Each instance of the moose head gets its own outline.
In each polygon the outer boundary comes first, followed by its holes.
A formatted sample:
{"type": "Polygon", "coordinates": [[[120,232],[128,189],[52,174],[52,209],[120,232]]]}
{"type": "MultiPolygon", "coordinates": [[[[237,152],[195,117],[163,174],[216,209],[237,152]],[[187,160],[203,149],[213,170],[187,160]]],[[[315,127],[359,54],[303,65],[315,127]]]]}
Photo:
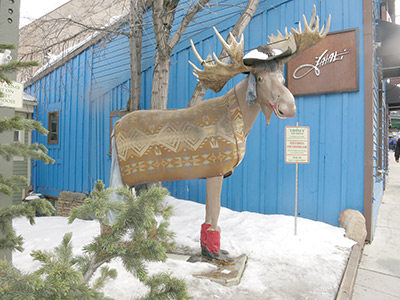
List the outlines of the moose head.
{"type": "Polygon", "coordinates": [[[272,112],[280,119],[294,116],[296,112],[296,108],[294,98],[290,91],[284,86],[283,65],[288,61],[325,38],[329,30],[331,18],[330,16],[326,27],[319,28],[319,18],[316,14],[316,8],[314,4],[313,14],[309,23],[303,14],[304,30],[301,29],[301,22],[298,30],[293,28],[290,34],[285,27],[285,36],[278,29],[278,34],[269,36],[269,41],[266,46],[261,46],[244,56],[244,42],[243,33],[238,43],[230,32],[230,38],[232,42],[228,44],[214,27],[214,31],[230,58],[230,64],[224,63],[219,60],[217,56],[213,53],[214,60],[210,55],[205,61],[200,55],[191,40],[192,50],[204,69],[200,69],[190,61],[188,62],[194,67],[194,75],[208,88],[215,92],[219,92],[228,81],[233,77],[241,73],[249,73],[247,92],[246,98],[249,105],[258,104],[265,116],[267,125],[269,124],[272,112]]]}

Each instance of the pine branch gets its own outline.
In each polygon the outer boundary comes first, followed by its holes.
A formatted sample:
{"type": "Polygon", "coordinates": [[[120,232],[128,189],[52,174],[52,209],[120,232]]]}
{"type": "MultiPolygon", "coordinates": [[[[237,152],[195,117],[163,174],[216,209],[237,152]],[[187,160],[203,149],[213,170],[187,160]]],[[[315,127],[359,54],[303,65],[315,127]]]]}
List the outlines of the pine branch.
{"type": "Polygon", "coordinates": [[[77,207],[72,210],[71,215],[69,219],[69,223],[72,223],[76,218],[86,219],[89,217],[93,218],[99,221],[101,228],[101,233],[110,223],[108,215],[110,210],[115,212],[117,214],[124,209],[124,203],[119,201],[109,201],[112,191],[111,189],[104,189],[104,184],[100,181],[95,182],[95,188],[81,206],[77,207]]]}
{"type": "Polygon", "coordinates": [[[96,279],[95,283],[93,284],[93,288],[97,290],[103,288],[105,284],[106,280],[110,279],[108,278],[115,279],[116,279],[117,275],[117,271],[115,269],[111,269],[107,266],[103,266],[105,267],[102,267],[100,273],[100,277],[96,279]]]}
{"type": "MultiPolygon", "coordinates": [[[[45,164],[54,163],[54,160],[45,154],[48,152],[45,146],[36,143],[29,145],[27,145],[17,142],[9,144],[0,144],[0,156],[10,161],[13,156],[21,156],[27,158],[32,158],[36,160],[42,160],[45,164]]],[[[48,131],[42,127],[42,123],[32,120],[25,119],[20,116],[16,116],[14,117],[0,120],[0,133],[17,130],[28,130],[26,131],[36,130],[45,135],[47,135],[48,131]]],[[[26,180],[19,176],[13,176],[6,178],[0,173],[0,194],[12,195],[13,191],[19,191],[18,185],[19,183],[26,184],[26,180]]]]}
{"type": "Polygon", "coordinates": [[[16,175],[14,175],[10,177],[5,177],[0,172],[0,194],[4,194],[10,196],[13,194],[13,191],[16,192],[20,190],[20,189],[17,184],[21,184],[26,185],[28,182],[26,178],[22,176],[16,175]]]}
{"type": "Polygon", "coordinates": [[[72,245],[71,241],[72,237],[72,233],[70,232],[71,233],[66,233],[63,238],[61,245],[55,248],[54,251],[55,255],[56,255],[60,262],[75,264],[75,263],[73,259],[72,245]]]}
{"type": "Polygon", "coordinates": [[[0,209],[0,230],[3,234],[4,238],[0,240],[0,249],[7,249],[21,251],[23,250],[22,245],[22,236],[17,236],[12,226],[12,220],[19,217],[23,216],[27,217],[31,224],[34,224],[34,218],[37,212],[46,215],[51,215],[55,210],[49,201],[42,199],[35,199],[27,203],[23,203],[0,209]]]}
{"type": "Polygon", "coordinates": [[[0,44],[0,52],[5,52],[2,50],[8,50],[6,49],[10,50],[15,49],[15,46],[11,44],[0,44]]]}
{"type": "Polygon", "coordinates": [[[41,144],[35,143],[30,145],[26,145],[18,142],[14,142],[9,144],[0,145],[0,155],[8,161],[10,161],[12,157],[17,156],[21,156],[27,158],[31,158],[37,160],[42,160],[46,164],[53,164],[55,160],[44,153],[47,153],[47,148],[41,144]]]}
{"type": "Polygon", "coordinates": [[[4,74],[6,73],[15,72],[22,68],[37,66],[39,65],[38,62],[33,61],[31,62],[12,61],[6,64],[0,65],[0,79],[1,81],[5,81],[6,83],[11,84],[11,80],[4,74]]]}
{"type": "Polygon", "coordinates": [[[38,277],[31,274],[23,274],[17,269],[13,267],[11,263],[4,260],[0,260],[0,298],[5,300],[20,299],[50,299],[47,297],[45,297],[44,288],[46,284],[42,279],[38,277]],[[44,297],[34,297],[38,294],[44,297]]]}
{"type": "Polygon", "coordinates": [[[36,130],[39,132],[43,135],[47,135],[48,131],[44,128],[40,122],[29,119],[22,118],[21,116],[15,116],[13,117],[0,120],[0,133],[7,131],[20,130],[27,130],[29,131],[36,130]]]}
{"type": "Polygon", "coordinates": [[[186,289],[186,285],[184,282],[172,277],[166,273],[156,274],[156,275],[152,276],[146,280],[146,285],[148,285],[150,289],[149,294],[145,297],[141,298],[141,300],[151,300],[174,299],[192,299],[188,294],[186,289]]]}
{"type": "MultiPolygon", "coordinates": [[[[44,298],[40,297],[33,299],[99,299],[111,299],[106,297],[101,293],[96,291],[96,288],[93,289],[88,286],[84,280],[83,273],[76,269],[77,259],[73,256],[71,239],[72,237],[72,233],[68,233],[64,235],[62,243],[52,251],[34,251],[30,254],[34,259],[42,263],[41,267],[33,274],[42,279],[50,285],[46,288],[50,293],[49,297],[44,298]]],[[[115,270],[112,270],[105,268],[99,281],[100,286],[109,277],[115,278],[116,274],[115,270]]]]}

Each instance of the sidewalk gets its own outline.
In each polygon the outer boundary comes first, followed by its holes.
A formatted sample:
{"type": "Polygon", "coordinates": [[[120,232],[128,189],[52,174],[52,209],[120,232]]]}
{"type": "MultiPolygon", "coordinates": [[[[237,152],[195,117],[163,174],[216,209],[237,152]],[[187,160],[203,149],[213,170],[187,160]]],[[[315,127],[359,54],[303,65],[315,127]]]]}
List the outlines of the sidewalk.
{"type": "Polygon", "coordinates": [[[353,292],[353,300],[400,300],[400,162],[398,165],[394,160],[394,154],[390,150],[389,157],[389,174],[388,181],[379,213],[373,243],[365,245],[358,271],[353,292]]]}

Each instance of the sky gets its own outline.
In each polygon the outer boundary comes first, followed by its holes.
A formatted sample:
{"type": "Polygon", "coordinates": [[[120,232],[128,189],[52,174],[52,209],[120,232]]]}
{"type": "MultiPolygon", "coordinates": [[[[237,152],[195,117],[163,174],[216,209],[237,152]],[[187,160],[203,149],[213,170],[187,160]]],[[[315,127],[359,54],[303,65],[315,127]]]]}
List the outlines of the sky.
{"type": "Polygon", "coordinates": [[[21,0],[20,17],[20,28],[36,19],[50,12],[60,6],[69,1],[70,0],[21,0]]]}

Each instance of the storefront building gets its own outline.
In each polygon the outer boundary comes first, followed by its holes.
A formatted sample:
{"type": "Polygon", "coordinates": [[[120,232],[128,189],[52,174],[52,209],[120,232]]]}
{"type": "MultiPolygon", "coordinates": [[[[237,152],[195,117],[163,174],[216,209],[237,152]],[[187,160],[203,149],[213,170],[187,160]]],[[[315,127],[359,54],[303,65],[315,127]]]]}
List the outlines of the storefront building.
{"type": "MultiPolygon", "coordinates": [[[[367,221],[368,239],[372,239],[376,220],[388,173],[387,160],[388,108],[386,102],[382,63],[377,53],[376,27],[378,19],[389,17],[392,2],[365,0],[350,1],[270,0],[260,1],[256,13],[244,33],[246,51],[266,43],[267,36],[286,27],[297,27],[304,13],[310,19],[314,3],[323,25],[332,16],[330,35],[322,42],[285,66],[286,83],[296,98],[297,113],[294,118],[282,120],[273,117],[270,124],[266,127],[264,116],[260,115],[247,140],[247,152],[240,166],[224,181],[221,205],[239,211],[249,211],[267,214],[294,215],[295,181],[295,166],[284,162],[285,127],[298,125],[310,128],[310,163],[299,166],[298,194],[299,198],[299,216],[338,225],[339,212],[349,208],[363,212],[367,221]]],[[[114,122],[124,113],[129,98],[130,80],[130,59],[127,37],[119,36],[107,42],[105,36],[97,36],[33,77],[26,86],[28,93],[35,96],[39,102],[34,117],[50,129],[49,137],[34,136],[34,140],[49,147],[49,155],[56,160],[55,165],[45,165],[36,161],[32,169],[32,181],[36,192],[56,198],[62,190],[89,194],[97,178],[109,183],[110,165],[110,136],[114,122]]],[[[197,82],[187,61],[196,61],[190,46],[191,38],[203,57],[221,49],[212,29],[214,25],[225,38],[241,14],[241,1],[219,1],[212,15],[205,10],[188,29],[172,53],[168,108],[186,108],[197,82]]],[[[150,109],[151,82],[154,65],[154,46],[152,42],[152,25],[146,25],[142,53],[142,94],[141,109],[150,109]]],[[[174,197],[205,203],[205,179],[164,183],[174,197]]],[[[218,95],[225,93],[244,77],[236,76],[218,95]]],[[[215,93],[208,91],[205,98],[215,97],[215,93]]]]}

